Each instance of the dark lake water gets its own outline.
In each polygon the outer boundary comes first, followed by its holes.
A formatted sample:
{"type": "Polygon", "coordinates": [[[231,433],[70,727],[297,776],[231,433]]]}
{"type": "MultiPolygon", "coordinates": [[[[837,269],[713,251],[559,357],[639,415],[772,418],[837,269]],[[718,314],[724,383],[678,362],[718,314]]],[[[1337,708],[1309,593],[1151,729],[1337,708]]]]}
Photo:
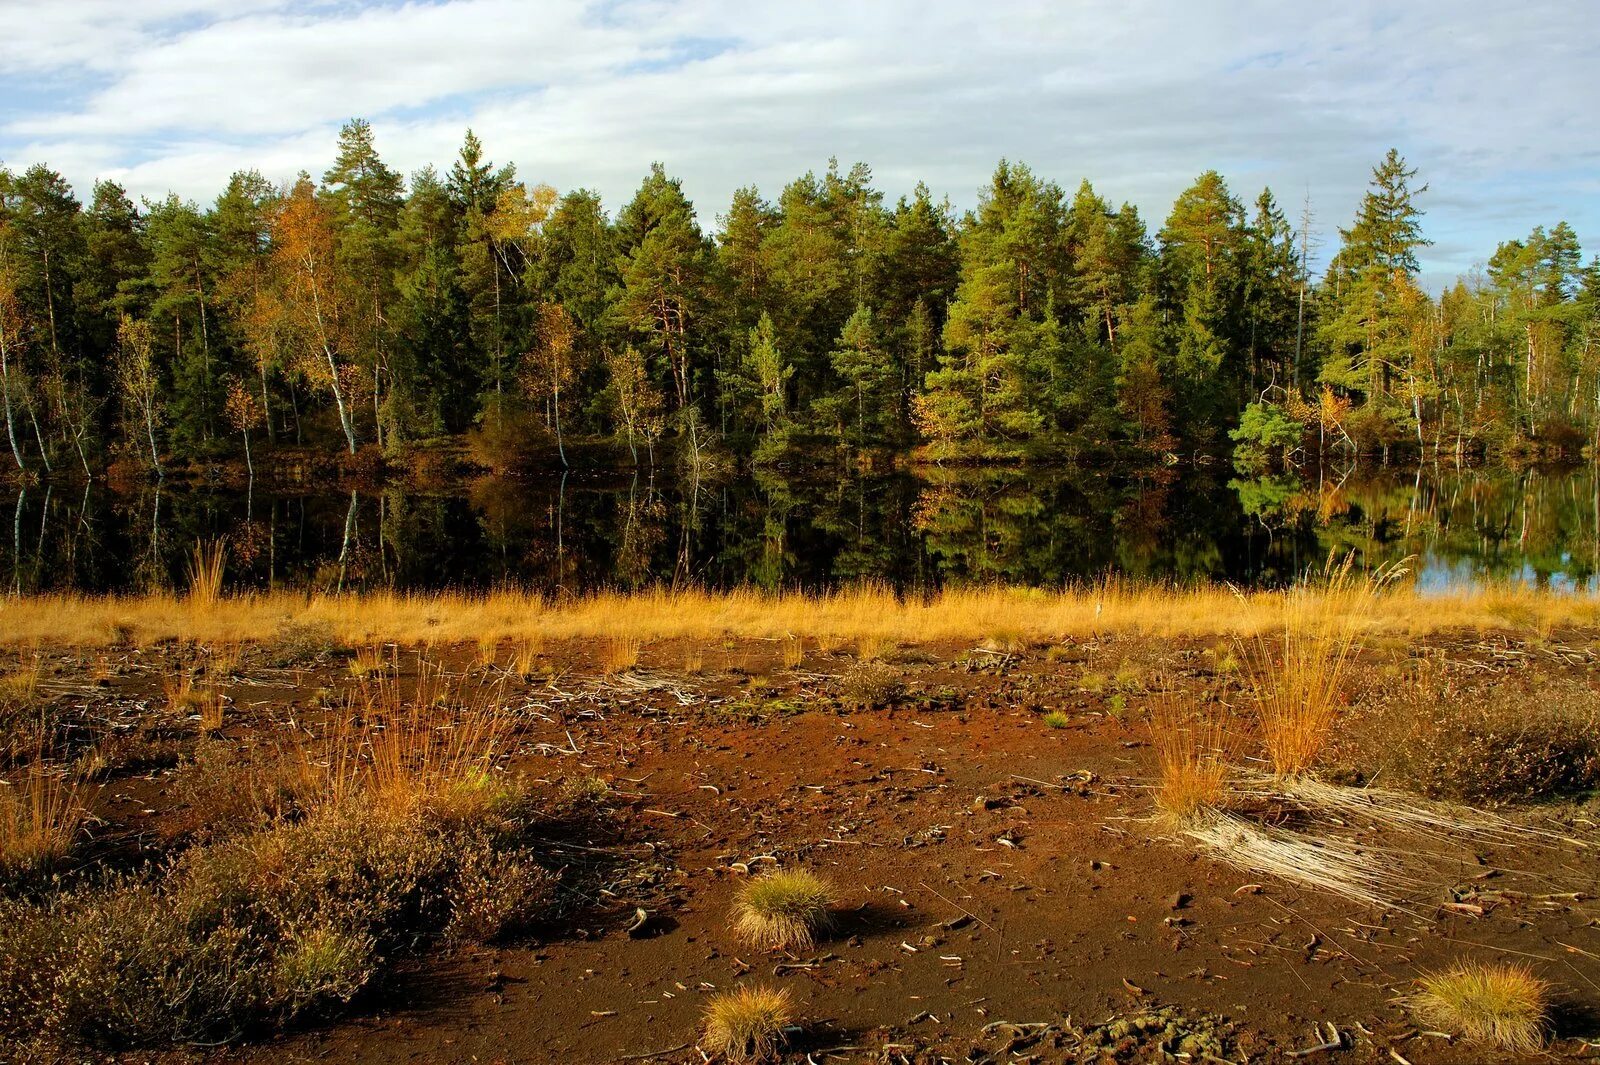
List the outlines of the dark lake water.
{"type": "Polygon", "coordinates": [[[143,590],[181,582],[195,540],[226,539],[230,586],[323,588],[482,588],[503,584],[564,593],[665,583],[817,589],[869,578],[907,590],[983,580],[1050,586],[1112,574],[1184,582],[1219,580],[1254,586],[1280,584],[1338,552],[1354,549],[1369,564],[1414,556],[1425,589],[1494,579],[1595,589],[1600,568],[1600,489],[1592,466],[1562,471],[1428,469],[1361,469],[1343,477],[1244,479],[1224,468],[1118,474],[1033,468],[1022,470],[939,470],[871,477],[791,478],[765,472],[695,487],[669,471],[480,479],[450,491],[384,490],[278,494],[177,484],[116,492],[106,487],[34,487],[0,496],[0,571],[9,590],[143,590]]]}

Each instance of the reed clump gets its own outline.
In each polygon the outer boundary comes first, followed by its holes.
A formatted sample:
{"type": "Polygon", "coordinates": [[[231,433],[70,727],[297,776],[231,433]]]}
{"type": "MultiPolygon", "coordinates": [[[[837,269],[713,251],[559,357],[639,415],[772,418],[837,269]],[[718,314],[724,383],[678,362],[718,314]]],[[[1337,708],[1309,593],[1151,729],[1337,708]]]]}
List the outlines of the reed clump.
{"type": "Polygon", "coordinates": [[[831,924],[832,887],[807,870],[779,870],[759,876],[743,885],[737,895],[734,911],[734,927],[741,939],[752,946],[762,949],[810,950],[831,924]]]}
{"type": "Polygon", "coordinates": [[[602,672],[608,675],[626,672],[637,666],[640,658],[641,644],[639,637],[630,633],[620,633],[607,636],[601,641],[599,652],[599,664],[602,672]]]}
{"type": "Polygon", "coordinates": [[[1375,616],[1381,590],[1404,572],[1398,569],[1384,570],[1365,578],[1353,572],[1353,554],[1338,563],[1331,558],[1319,582],[1302,582],[1282,593],[1276,624],[1245,645],[1249,682],[1255,700],[1260,736],[1277,777],[1286,781],[1310,772],[1326,747],[1345,702],[1345,684],[1362,635],[1375,616]]]}
{"type": "Polygon", "coordinates": [[[1502,961],[1484,962],[1464,961],[1442,971],[1426,974],[1419,979],[1419,990],[1407,1002],[1421,1021],[1459,1035],[1478,1045],[1515,1053],[1534,1054],[1543,1046],[1551,987],[1524,964],[1502,961]]]}
{"type": "Polygon", "coordinates": [[[19,783],[0,782],[0,887],[24,886],[48,876],[62,867],[69,857],[88,818],[88,808],[81,785],[74,778],[49,772],[36,764],[19,783]]]}
{"type": "Polygon", "coordinates": [[[202,615],[213,610],[222,599],[225,569],[226,547],[225,541],[220,539],[212,541],[196,541],[189,560],[188,577],[189,604],[194,612],[202,615]]]}
{"type": "Polygon", "coordinates": [[[734,990],[715,994],[708,1000],[704,1012],[701,1043],[704,1048],[736,1065],[750,1065],[774,1060],[785,1042],[786,1030],[794,1021],[791,1000],[788,990],[759,987],[741,987],[734,990]]]}
{"type": "Polygon", "coordinates": [[[1234,746],[1225,725],[1213,711],[1187,715],[1172,700],[1160,700],[1151,719],[1151,736],[1157,759],[1159,776],[1155,792],[1155,804],[1164,819],[1177,826],[1188,825],[1205,812],[1222,809],[1227,805],[1227,781],[1230,756],[1234,746]]]}

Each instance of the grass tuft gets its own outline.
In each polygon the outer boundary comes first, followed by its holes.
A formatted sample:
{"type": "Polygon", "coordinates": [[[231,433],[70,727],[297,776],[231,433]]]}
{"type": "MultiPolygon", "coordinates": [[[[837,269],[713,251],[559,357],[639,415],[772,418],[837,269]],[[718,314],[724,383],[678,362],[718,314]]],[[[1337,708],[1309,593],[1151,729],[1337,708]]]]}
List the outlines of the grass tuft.
{"type": "Polygon", "coordinates": [[[543,640],[537,632],[526,636],[514,643],[507,670],[513,675],[525,679],[534,675],[538,670],[540,658],[544,650],[543,640]]]}
{"type": "Polygon", "coordinates": [[[731,991],[718,993],[708,1000],[704,1013],[702,1040],[704,1048],[734,1063],[755,1063],[773,1060],[785,1040],[785,1030],[793,1020],[789,991],[757,987],[742,987],[731,991]]]}
{"type": "Polygon", "coordinates": [[[1550,985],[1520,963],[1465,961],[1443,971],[1424,975],[1419,980],[1420,990],[1408,1000],[1412,1011],[1425,1023],[1458,1033],[1474,1043],[1516,1053],[1534,1053],[1543,1045],[1545,1020],[1549,1005],[1550,985]]]}
{"type": "Polygon", "coordinates": [[[833,899],[832,889],[824,880],[805,870],[779,870],[758,877],[741,886],[735,905],[735,930],[745,942],[760,949],[809,950],[831,924],[830,906],[833,899]]]}
{"type": "Polygon", "coordinates": [[[1404,572],[1397,568],[1378,571],[1366,580],[1353,574],[1353,553],[1338,563],[1331,556],[1319,582],[1303,582],[1282,594],[1278,624],[1245,647],[1249,680],[1257,705],[1261,737],[1276,775],[1282,780],[1308,774],[1327,745],[1344,703],[1346,674],[1359,648],[1360,635],[1374,616],[1380,590],[1404,572]]]}
{"type": "Polygon", "coordinates": [[[198,613],[205,613],[214,609],[222,599],[222,593],[225,568],[225,541],[219,539],[211,542],[197,540],[191,554],[188,571],[189,585],[189,604],[198,613]]]}
{"type": "Polygon", "coordinates": [[[47,875],[60,867],[69,855],[87,818],[87,812],[77,781],[46,773],[36,767],[22,785],[0,783],[0,885],[19,885],[47,875]]]}
{"type": "Polygon", "coordinates": [[[1151,732],[1160,774],[1155,796],[1157,808],[1165,819],[1177,825],[1188,824],[1207,811],[1225,807],[1229,737],[1223,725],[1213,715],[1185,716],[1172,702],[1162,701],[1157,706],[1151,722],[1151,732]]]}
{"type": "Polygon", "coordinates": [[[600,669],[607,675],[622,673],[637,667],[640,658],[641,642],[638,637],[630,634],[614,634],[602,640],[600,648],[600,669]]]}
{"type": "Polygon", "coordinates": [[[385,672],[387,665],[383,647],[376,645],[357,648],[351,658],[348,669],[350,676],[357,680],[369,679],[385,672]]]}

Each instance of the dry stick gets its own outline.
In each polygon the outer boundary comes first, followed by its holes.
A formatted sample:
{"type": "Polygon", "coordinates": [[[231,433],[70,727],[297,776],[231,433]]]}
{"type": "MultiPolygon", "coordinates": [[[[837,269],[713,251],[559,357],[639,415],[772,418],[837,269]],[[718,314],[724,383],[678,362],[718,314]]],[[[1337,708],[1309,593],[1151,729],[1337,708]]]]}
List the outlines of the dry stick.
{"type": "Polygon", "coordinates": [[[653,1059],[687,1049],[694,1044],[687,1042],[674,1047],[657,1051],[619,1056],[615,1061],[632,1061],[653,1059]]]}
{"type": "MultiPolygon", "coordinates": [[[[1342,1036],[1338,1031],[1331,1022],[1327,1025],[1333,1034],[1333,1038],[1318,1045],[1299,1050],[1286,1051],[1287,1056],[1296,1058],[1308,1056],[1313,1054],[1342,1048],[1343,1044],[1342,1036]]],[[[1326,1038],[1318,1031],[1316,1033],[1318,1038],[1326,1038]]]]}
{"type": "Polygon", "coordinates": [[[919,885],[964,915],[976,921],[993,932],[998,936],[1003,935],[1000,931],[977,915],[965,909],[932,888],[923,881],[919,881],[919,885]]]}
{"type": "Polygon", "coordinates": [[[1312,922],[1263,892],[1261,897],[1297,919],[1302,921],[1325,939],[1335,945],[1339,950],[1359,964],[1370,965],[1382,972],[1384,971],[1382,965],[1376,965],[1361,958],[1346,948],[1336,939],[1312,922]]]}

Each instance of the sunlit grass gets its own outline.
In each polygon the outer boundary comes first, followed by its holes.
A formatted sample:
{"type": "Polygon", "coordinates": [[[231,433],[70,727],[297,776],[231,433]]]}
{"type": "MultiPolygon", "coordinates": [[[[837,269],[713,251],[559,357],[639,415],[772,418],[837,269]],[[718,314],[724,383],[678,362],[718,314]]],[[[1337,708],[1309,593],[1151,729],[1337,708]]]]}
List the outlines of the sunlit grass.
{"type": "Polygon", "coordinates": [[[602,672],[609,674],[622,673],[634,668],[639,662],[641,643],[637,636],[630,634],[615,634],[602,638],[599,653],[599,662],[602,672]]]}
{"type": "Polygon", "coordinates": [[[523,636],[514,643],[508,664],[508,671],[515,676],[526,678],[532,676],[537,670],[544,647],[542,636],[538,632],[523,636]]]}
{"type": "Polygon", "coordinates": [[[189,562],[189,604],[194,611],[204,613],[213,610],[221,600],[225,567],[225,543],[220,540],[207,542],[197,541],[192,550],[189,562]]]}
{"type": "Polygon", "coordinates": [[[830,907],[833,896],[831,887],[816,875],[804,870],[781,870],[762,875],[744,884],[738,892],[734,909],[734,927],[740,938],[750,945],[763,949],[810,950],[831,921],[830,907]]]}
{"type": "Polygon", "coordinates": [[[1226,785],[1230,738],[1224,726],[1213,713],[1185,714],[1170,700],[1162,700],[1152,716],[1151,734],[1158,764],[1159,777],[1155,792],[1155,804],[1165,819],[1177,825],[1189,824],[1206,811],[1221,809],[1226,805],[1226,785]]]}
{"type": "Polygon", "coordinates": [[[792,1009],[789,991],[759,987],[741,987],[732,991],[720,992],[712,996],[705,1007],[701,1041],[703,1048],[734,1064],[759,1063],[773,1060],[784,1042],[785,1029],[792,1021],[792,1009]]]}
{"type": "Polygon", "coordinates": [[[0,675],[0,714],[8,716],[31,706],[37,695],[43,671],[43,662],[38,654],[23,654],[23,664],[13,671],[0,675]]]}
{"type": "Polygon", "coordinates": [[[384,672],[387,666],[384,650],[381,646],[364,646],[356,649],[349,664],[349,672],[352,677],[359,680],[371,678],[384,672]]]}
{"type": "Polygon", "coordinates": [[[1345,682],[1363,634],[1385,599],[1381,589],[1398,575],[1397,571],[1381,571],[1367,578],[1353,573],[1349,556],[1340,564],[1331,559],[1320,580],[1294,587],[1280,596],[1277,624],[1246,645],[1250,685],[1255,697],[1261,738],[1276,775],[1284,780],[1309,772],[1327,744],[1345,700],[1345,682]]]}
{"type": "Polygon", "coordinates": [[[436,812],[464,812],[497,802],[501,791],[494,773],[495,759],[507,745],[512,723],[503,710],[499,685],[456,679],[429,662],[419,661],[416,676],[403,679],[391,670],[371,677],[345,698],[337,724],[324,736],[299,738],[287,757],[299,767],[297,788],[306,802],[339,804],[359,794],[367,797],[379,808],[403,815],[425,805],[436,812]]]}
{"type": "Polygon", "coordinates": [[[86,807],[77,781],[35,768],[20,782],[0,782],[0,882],[13,883],[49,873],[67,858],[87,818],[86,807]]]}
{"type": "Polygon", "coordinates": [[[1459,1034],[1474,1043],[1513,1052],[1530,1054],[1538,1051],[1543,1043],[1545,1018],[1549,1007],[1550,985],[1519,962],[1468,962],[1420,977],[1420,990],[1408,1001],[1414,1013],[1426,1023],[1459,1034]]]}
{"type": "Polygon", "coordinates": [[[803,638],[822,653],[865,640],[881,648],[942,642],[978,643],[1000,630],[1039,643],[1109,634],[1282,639],[1286,609],[1326,608],[1328,615],[1360,631],[1413,635],[1441,631],[1546,631],[1565,626],[1600,628],[1600,597],[1510,585],[1464,590],[1426,598],[1399,590],[1361,600],[1312,587],[1297,592],[1265,591],[1242,593],[1218,585],[1186,588],[1118,580],[1059,592],[993,587],[956,588],[919,598],[869,584],[818,595],[738,589],[723,592],[695,589],[604,592],[558,602],[515,590],[486,593],[377,591],[328,596],[278,592],[228,595],[189,610],[175,594],[112,596],[54,593],[0,599],[0,629],[8,646],[106,647],[129,641],[143,646],[165,639],[270,643],[289,625],[322,626],[345,648],[390,641],[409,647],[519,638],[591,641],[617,635],[620,618],[634,640],[693,640],[712,645],[729,638],[803,638]]]}

